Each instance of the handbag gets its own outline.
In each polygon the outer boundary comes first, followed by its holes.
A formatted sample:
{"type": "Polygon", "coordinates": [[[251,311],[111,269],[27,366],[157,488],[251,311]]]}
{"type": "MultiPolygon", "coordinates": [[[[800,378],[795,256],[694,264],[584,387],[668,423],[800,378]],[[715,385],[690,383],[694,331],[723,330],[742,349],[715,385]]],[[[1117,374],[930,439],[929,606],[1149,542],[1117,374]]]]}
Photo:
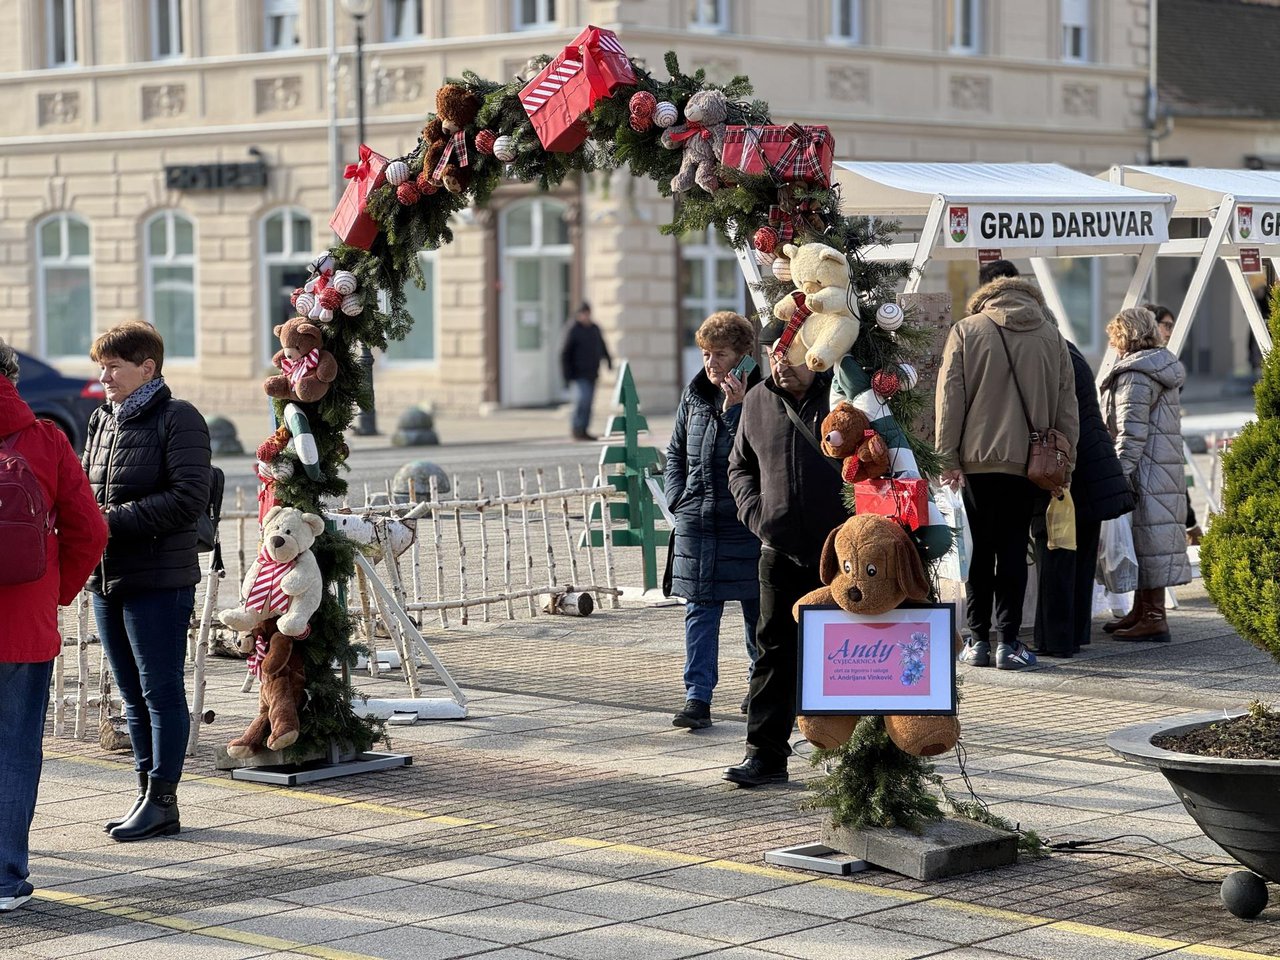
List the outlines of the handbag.
{"type": "Polygon", "coordinates": [[[1026,464],[1027,479],[1040,488],[1052,492],[1057,490],[1065,485],[1069,466],[1070,444],[1061,432],[1053,428],[1037,429],[1032,423],[1003,330],[994,320],[988,317],[1000,337],[1009,365],[1010,371],[1029,432],[1029,449],[1026,464]]]}

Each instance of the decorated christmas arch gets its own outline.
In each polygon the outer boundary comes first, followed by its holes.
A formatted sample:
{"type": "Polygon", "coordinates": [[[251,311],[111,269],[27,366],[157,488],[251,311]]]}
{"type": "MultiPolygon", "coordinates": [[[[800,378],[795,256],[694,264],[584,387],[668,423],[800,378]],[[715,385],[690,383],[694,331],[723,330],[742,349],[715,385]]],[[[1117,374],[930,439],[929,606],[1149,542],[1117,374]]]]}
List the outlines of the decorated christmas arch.
{"type": "MultiPolygon", "coordinates": [[[[685,75],[672,52],[665,56],[665,80],[628,57],[613,32],[590,26],[557,56],[531,60],[527,75],[502,84],[467,72],[443,86],[412,153],[388,159],[366,145],[345,172],[348,184],[331,224],[341,241],[312,263],[310,281],[293,295],[298,318],[278,329],[285,347],[275,358],[282,373],[266,381],[283,428],[259,450],[262,512],[276,504],[323,516],[323,501],[344,495],[345,430],[369,395],[358,356],[360,344],[381,348],[407,334],[413,322],[403,293],[409,280],[423,285],[418,252],[452,242],[451,219],[469,206],[484,206],[505,181],[529,182],[549,191],[571,175],[620,168],[655,181],[663,196],[675,197],[673,220],[659,229],[670,236],[716,228],[763,274],[752,288],[765,341],[820,370],[836,365],[870,398],[867,414],[910,425],[928,400],[905,361],[922,338],[893,302],[896,285],[909,273],[909,264],[865,261],[859,251],[887,241],[895,225],[841,215],[839,192],[829,179],[835,144],[827,127],[774,124],[767,102],[754,97],[746,76],[720,86],[709,82],[701,70],[685,75]],[[838,286],[798,291],[790,272],[793,260],[837,265],[838,286]],[[843,318],[842,334],[814,341],[819,319],[843,318]],[[821,243],[830,253],[804,248],[821,243]]],[[[300,736],[287,756],[302,757],[335,742],[353,750],[367,749],[380,733],[374,723],[351,713],[352,688],[333,670],[334,663],[353,665],[352,626],[337,588],[353,575],[353,545],[330,531],[318,537],[313,549],[326,587],[305,639],[299,639],[307,677],[300,736]]],[[[892,444],[927,474],[935,471],[932,448],[896,425],[892,444]]],[[[858,762],[893,749],[881,724],[855,739],[858,762]]],[[[897,784],[926,772],[897,760],[887,775],[897,784]]],[[[881,821],[911,821],[915,807],[871,815],[881,821]]],[[[927,557],[938,548],[920,539],[927,557]]]]}

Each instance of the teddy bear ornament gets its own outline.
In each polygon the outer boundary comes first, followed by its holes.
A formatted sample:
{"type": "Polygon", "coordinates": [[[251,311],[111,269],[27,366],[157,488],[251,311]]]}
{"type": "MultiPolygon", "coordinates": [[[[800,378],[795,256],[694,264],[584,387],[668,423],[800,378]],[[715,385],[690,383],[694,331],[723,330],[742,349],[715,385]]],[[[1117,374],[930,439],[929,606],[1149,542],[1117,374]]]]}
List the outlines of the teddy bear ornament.
{"type": "Polygon", "coordinates": [[[856,301],[849,296],[850,268],[845,254],[825,244],[811,243],[801,246],[786,244],[781,251],[789,266],[790,278],[798,289],[775,304],[772,314],[785,325],[774,350],[784,355],[788,365],[797,366],[803,364],[818,373],[830,369],[854,346],[861,328],[856,301]]]}
{"type": "Polygon", "coordinates": [[[283,347],[271,360],[282,372],[278,375],[268,377],[264,382],[264,391],[271,397],[312,404],[322,399],[337,376],[337,361],[331,353],[323,348],[323,336],[319,327],[303,317],[297,317],[273,328],[283,347]]]}
{"type": "Polygon", "coordinates": [[[694,94],[684,106],[685,123],[669,127],[663,131],[660,142],[664,148],[672,150],[683,149],[681,168],[671,181],[672,192],[687,192],[695,184],[709,193],[715,193],[720,185],[715,170],[722,156],[729,110],[729,103],[723,92],[716,90],[705,90],[694,94]]]}

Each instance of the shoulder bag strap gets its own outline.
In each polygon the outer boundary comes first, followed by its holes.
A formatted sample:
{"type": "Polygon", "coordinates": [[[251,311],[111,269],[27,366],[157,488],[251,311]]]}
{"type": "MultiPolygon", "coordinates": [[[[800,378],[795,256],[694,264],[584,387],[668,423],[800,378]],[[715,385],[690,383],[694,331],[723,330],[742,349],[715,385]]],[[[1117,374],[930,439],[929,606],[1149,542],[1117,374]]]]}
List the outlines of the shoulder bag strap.
{"type": "Polygon", "coordinates": [[[838,475],[842,475],[842,467],[826,455],[822,448],[820,443],[812,432],[801,419],[793,407],[784,398],[780,398],[786,413],[798,431],[815,451],[833,468],[838,475]]]}
{"type": "Polygon", "coordinates": [[[1031,420],[1014,366],[1004,333],[1000,326],[991,317],[986,316],[996,330],[1001,340],[1015,387],[1030,435],[1038,433],[1031,420]]]}

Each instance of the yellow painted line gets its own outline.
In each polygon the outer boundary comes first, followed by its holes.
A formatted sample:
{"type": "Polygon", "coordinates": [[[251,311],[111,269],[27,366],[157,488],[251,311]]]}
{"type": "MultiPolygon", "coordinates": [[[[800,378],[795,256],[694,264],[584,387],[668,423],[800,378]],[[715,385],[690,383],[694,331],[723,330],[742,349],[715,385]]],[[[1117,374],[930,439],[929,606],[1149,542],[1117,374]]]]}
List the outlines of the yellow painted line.
{"type": "MultiPolygon", "coordinates": [[[[447,815],[434,816],[409,808],[356,801],[290,788],[285,795],[333,806],[343,806],[437,825],[499,831],[510,836],[552,842],[594,850],[606,849],[662,861],[799,882],[913,903],[928,901],[928,905],[976,916],[1007,920],[1105,941],[1144,946],[1167,951],[1179,950],[1217,960],[1275,960],[1274,956],[1247,951],[1184,942],[1071,921],[1059,920],[914,892],[827,877],[807,881],[795,872],[771,866],[713,859],[658,848],[572,836],[565,837],[534,830],[519,829],[447,815]]],[[[35,896],[83,906],[100,912],[129,917],[176,929],[186,929],[175,918],[158,916],[127,907],[116,907],[88,898],[65,893],[40,891],[35,896]]],[[[295,945],[278,948],[330,960],[373,960],[365,956],[318,946],[295,945]]],[[[217,927],[200,927],[199,934],[260,946],[275,938],[240,939],[259,936],[217,927]]],[[[246,792],[279,791],[278,787],[218,777],[200,777],[203,782],[246,792]]],[[[46,753],[46,758],[118,768],[125,764],[94,758],[46,753]]]]}

